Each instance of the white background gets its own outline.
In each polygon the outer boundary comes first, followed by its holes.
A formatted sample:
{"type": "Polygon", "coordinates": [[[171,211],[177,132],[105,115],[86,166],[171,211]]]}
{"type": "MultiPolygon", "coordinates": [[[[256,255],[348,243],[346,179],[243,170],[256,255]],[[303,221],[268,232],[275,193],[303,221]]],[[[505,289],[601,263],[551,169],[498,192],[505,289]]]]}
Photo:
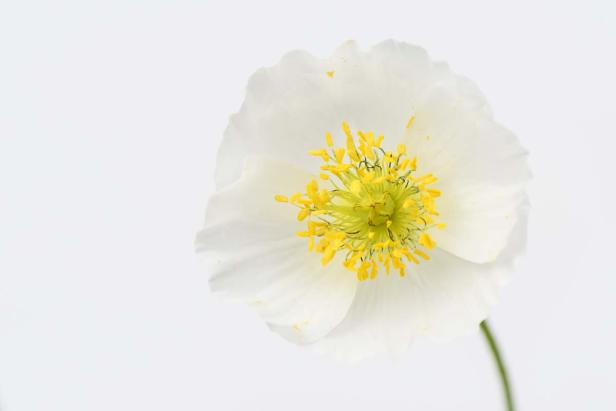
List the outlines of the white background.
{"type": "Polygon", "coordinates": [[[529,249],[491,318],[512,370],[520,410],[614,410],[616,263],[615,221],[616,9],[613,2],[447,2],[327,1],[277,2],[259,0],[242,3],[230,1],[100,1],[51,2],[3,1],[0,5],[0,403],[1,411],[81,410],[501,410],[500,393],[493,366],[479,334],[446,344],[418,343],[400,364],[381,357],[349,367],[293,346],[270,332],[248,308],[219,301],[210,295],[206,277],[193,253],[193,237],[201,222],[207,198],[212,192],[215,154],[229,115],[239,108],[248,76],[259,67],[274,64],[285,51],[300,47],[324,57],[346,39],[357,39],[363,48],[390,37],[423,45],[436,60],[447,60],[455,70],[475,80],[490,100],[497,118],[516,133],[530,152],[534,178],[530,191],[532,204],[529,249]]]}

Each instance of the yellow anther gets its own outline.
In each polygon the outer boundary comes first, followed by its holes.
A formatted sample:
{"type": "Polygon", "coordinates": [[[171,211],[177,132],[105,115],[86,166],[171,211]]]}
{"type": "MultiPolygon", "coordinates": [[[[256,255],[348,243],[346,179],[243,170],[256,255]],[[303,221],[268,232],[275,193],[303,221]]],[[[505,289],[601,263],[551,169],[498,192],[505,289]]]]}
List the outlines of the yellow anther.
{"type": "Polygon", "coordinates": [[[380,147],[383,141],[382,134],[375,138],[375,133],[360,131],[354,136],[348,124],[344,121],[341,126],[347,141],[345,147],[335,147],[332,133],[325,133],[326,148],[309,151],[311,155],[320,157],[328,163],[320,166],[322,171],[306,185],[305,193],[296,193],[289,197],[282,195],[273,196],[277,202],[288,202],[300,207],[296,218],[307,223],[307,230],[297,232],[298,236],[306,238],[309,250],[322,254],[321,262],[324,266],[332,261],[339,251],[344,251],[343,267],[356,273],[359,281],[377,278],[381,265],[389,275],[392,267],[404,277],[406,260],[417,265],[421,259],[431,259],[425,251],[435,247],[435,242],[427,232],[435,227],[443,228],[444,224],[437,221],[436,200],[441,194],[439,190],[426,187],[438,180],[430,173],[417,178],[412,173],[416,168],[416,158],[407,157],[407,145],[399,144],[394,151],[383,152],[380,147]],[[319,180],[325,187],[319,188],[319,180]],[[345,162],[346,155],[350,161],[345,162]]]}
{"type": "Polygon", "coordinates": [[[368,268],[370,268],[371,264],[369,261],[365,261],[363,262],[362,262],[358,270],[357,276],[360,281],[363,281],[368,279],[368,268]]]}
{"type": "Polygon", "coordinates": [[[326,71],[326,75],[330,78],[333,78],[335,74],[335,71],[333,70],[329,71],[326,71]]]}
{"type": "Polygon", "coordinates": [[[399,274],[402,278],[405,274],[405,265],[399,257],[397,257],[393,256],[391,259],[393,265],[395,269],[399,270],[399,274]]]}
{"type": "Polygon", "coordinates": [[[391,255],[386,255],[384,259],[383,264],[386,270],[386,273],[389,274],[391,274],[390,273],[391,255]]]}
{"type": "Polygon", "coordinates": [[[404,254],[410,262],[412,262],[416,264],[418,264],[421,262],[408,250],[406,250],[403,252],[404,254]]]}
{"type": "Polygon", "coordinates": [[[344,158],[345,153],[345,149],[343,148],[337,148],[334,150],[335,158],[337,163],[342,163],[344,158]]]}
{"type": "Polygon", "coordinates": [[[424,207],[430,214],[435,215],[439,215],[439,214],[436,210],[434,197],[426,193],[427,194],[422,194],[421,199],[422,203],[424,207]]]}
{"type": "Polygon", "coordinates": [[[395,162],[395,158],[392,152],[387,152],[383,159],[384,163],[391,163],[395,162]]]}
{"type": "Polygon", "coordinates": [[[329,171],[335,174],[343,173],[352,167],[352,165],[348,164],[339,164],[337,165],[325,165],[321,166],[321,169],[324,170],[329,171]]]}
{"type": "Polygon", "coordinates": [[[326,143],[328,147],[333,147],[334,144],[333,139],[333,138],[330,132],[327,132],[325,136],[326,140],[326,143]]]}
{"type": "Polygon", "coordinates": [[[378,271],[378,266],[375,260],[372,260],[372,268],[370,274],[370,279],[374,279],[377,277],[378,271]]]}
{"type": "Polygon", "coordinates": [[[297,219],[300,221],[302,221],[306,219],[310,214],[310,209],[304,208],[298,212],[297,219]]]}
{"type": "Polygon", "coordinates": [[[417,184],[425,186],[431,184],[432,184],[437,181],[437,178],[431,174],[427,174],[415,180],[417,184]]]}
{"type": "Polygon", "coordinates": [[[376,145],[374,134],[373,130],[366,133],[366,134],[368,145],[372,147],[376,145]]]}
{"type": "Polygon", "coordinates": [[[322,252],[326,249],[329,244],[329,242],[327,239],[323,238],[322,238],[316,246],[316,251],[318,252],[322,252]]]}
{"type": "Polygon", "coordinates": [[[328,202],[330,199],[330,195],[328,191],[324,189],[322,189],[319,193],[319,200],[324,203],[328,202]]]}
{"type": "Polygon", "coordinates": [[[325,149],[321,149],[317,150],[312,150],[308,153],[314,156],[318,156],[322,158],[322,160],[326,162],[330,160],[330,156],[329,155],[325,149]]]}
{"type": "Polygon", "coordinates": [[[356,148],[352,137],[348,137],[347,140],[347,153],[349,157],[350,160],[354,162],[359,162],[360,158],[356,148]]]}
{"type": "Polygon", "coordinates": [[[309,251],[313,251],[314,247],[314,237],[310,237],[309,239],[308,248],[309,251]]]}
{"type": "Polygon", "coordinates": [[[318,190],[318,183],[317,181],[313,179],[307,186],[306,189],[307,189],[307,193],[311,196],[316,194],[318,190]]]}
{"type": "Polygon", "coordinates": [[[324,266],[328,264],[334,257],[336,252],[336,250],[332,248],[327,248],[329,249],[325,250],[324,254],[321,260],[322,265],[324,266]]]}
{"type": "Polygon", "coordinates": [[[410,129],[414,122],[415,118],[413,115],[411,115],[406,125],[406,129],[410,129]]]}
{"type": "Polygon", "coordinates": [[[315,233],[316,222],[310,221],[308,223],[308,232],[310,235],[314,235],[315,233]]]}
{"type": "Polygon", "coordinates": [[[311,206],[313,203],[313,201],[309,199],[302,199],[304,198],[296,200],[296,204],[297,204],[305,206],[311,206]]]}
{"type": "Polygon", "coordinates": [[[353,135],[352,134],[349,125],[345,122],[347,121],[343,121],[342,124],[342,129],[346,136],[349,138],[353,139],[353,135]]]}
{"type": "Polygon", "coordinates": [[[346,143],[348,155],[351,161],[357,162],[361,161],[355,145],[353,136],[349,127],[347,123],[343,121],[342,128],[347,138],[346,143]]]}
{"type": "Polygon", "coordinates": [[[420,237],[419,238],[419,243],[428,249],[432,249],[434,248],[436,244],[430,236],[426,233],[422,233],[420,237]]]}
{"type": "Polygon", "coordinates": [[[430,260],[430,256],[426,254],[426,253],[419,249],[415,249],[414,252],[415,254],[419,256],[425,260],[430,260]]]}

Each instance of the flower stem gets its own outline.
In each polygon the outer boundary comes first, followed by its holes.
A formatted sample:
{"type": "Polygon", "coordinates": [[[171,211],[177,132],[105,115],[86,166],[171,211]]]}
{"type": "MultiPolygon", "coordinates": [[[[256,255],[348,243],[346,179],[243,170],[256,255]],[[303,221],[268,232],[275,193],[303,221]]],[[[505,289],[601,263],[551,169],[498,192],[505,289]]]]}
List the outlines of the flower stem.
{"type": "Polygon", "coordinates": [[[507,407],[507,411],[515,411],[511,386],[504,362],[499,350],[498,345],[488,325],[487,321],[483,321],[480,325],[481,330],[485,337],[497,366],[501,381],[507,407]]]}

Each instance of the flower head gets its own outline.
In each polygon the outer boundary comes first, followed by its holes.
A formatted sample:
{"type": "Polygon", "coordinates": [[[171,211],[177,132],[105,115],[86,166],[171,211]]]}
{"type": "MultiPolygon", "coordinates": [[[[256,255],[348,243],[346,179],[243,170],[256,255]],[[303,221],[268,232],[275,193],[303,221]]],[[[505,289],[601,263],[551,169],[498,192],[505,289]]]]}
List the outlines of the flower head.
{"type": "Polygon", "coordinates": [[[211,266],[211,288],[253,305],[272,329],[288,339],[353,361],[384,349],[397,356],[418,336],[451,337],[476,329],[510,271],[513,258],[522,251],[526,204],[525,184],[529,177],[525,153],[514,136],[494,121],[482,95],[469,81],[452,73],[444,64],[432,62],[421,48],[388,40],[363,53],[352,43],[343,44],[330,59],[318,59],[304,52],[288,53],[277,66],[258,71],[249,82],[246,99],[239,113],[233,116],[219,152],[216,176],[218,190],[208,205],[205,228],[199,233],[195,244],[211,266]]]}
{"type": "Polygon", "coordinates": [[[331,133],[327,132],[325,138],[328,148],[311,150],[310,154],[321,158],[326,163],[319,168],[325,172],[318,175],[330,188],[320,188],[316,179],[312,179],[306,186],[305,193],[299,192],[291,196],[277,195],[273,198],[284,203],[288,202],[300,208],[296,218],[300,221],[308,220],[306,230],[298,232],[297,236],[309,238],[308,250],[323,253],[321,264],[326,265],[340,252],[345,254],[343,266],[356,273],[358,280],[376,279],[381,265],[389,275],[392,266],[404,277],[406,265],[404,260],[418,265],[421,259],[431,259],[422,248],[433,249],[435,244],[428,231],[435,227],[443,228],[444,224],[436,224],[435,219],[437,215],[434,198],[440,197],[440,191],[429,187],[438,180],[431,174],[415,177],[416,158],[408,159],[406,146],[399,143],[396,152],[386,151],[381,147],[383,136],[375,137],[375,133],[358,131],[356,138],[347,123],[343,121],[342,126],[346,140],[346,147],[334,147],[334,141],[331,133]]]}

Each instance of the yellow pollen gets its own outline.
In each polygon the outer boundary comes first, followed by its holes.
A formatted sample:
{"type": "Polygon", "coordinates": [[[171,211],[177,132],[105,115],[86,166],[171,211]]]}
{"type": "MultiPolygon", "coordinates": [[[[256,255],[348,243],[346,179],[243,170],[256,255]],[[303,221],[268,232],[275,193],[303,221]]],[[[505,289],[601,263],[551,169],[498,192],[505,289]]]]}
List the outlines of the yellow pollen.
{"type": "MultiPolygon", "coordinates": [[[[309,154],[321,158],[324,163],[318,176],[324,186],[320,188],[317,179],[309,180],[304,193],[295,193],[290,196],[276,195],[274,200],[298,207],[297,219],[308,225],[306,230],[297,232],[298,236],[308,239],[308,250],[322,254],[321,263],[326,267],[337,255],[345,268],[355,273],[358,281],[375,280],[383,267],[387,275],[393,269],[402,277],[406,276],[408,263],[417,264],[431,257],[426,253],[437,245],[428,232],[435,228],[443,229],[445,225],[437,220],[436,200],[442,193],[432,186],[438,179],[431,174],[416,176],[417,158],[407,156],[408,148],[403,144],[399,144],[394,151],[384,151],[381,147],[385,138],[370,131],[352,131],[347,122],[342,122],[342,129],[345,147],[335,147],[334,138],[330,132],[325,133],[326,149],[311,150],[309,154]]],[[[414,117],[410,117],[407,128],[412,124],[414,117]]]]}
{"type": "Polygon", "coordinates": [[[326,143],[328,147],[333,147],[334,144],[332,136],[330,132],[327,132],[325,137],[326,139],[326,143]]]}
{"type": "Polygon", "coordinates": [[[433,249],[436,245],[432,238],[427,233],[423,233],[420,237],[419,239],[419,243],[428,249],[433,249]]]}
{"type": "Polygon", "coordinates": [[[333,70],[331,71],[327,71],[326,74],[328,77],[333,78],[335,73],[335,71],[333,70]]]}
{"type": "Polygon", "coordinates": [[[312,150],[308,153],[314,156],[319,156],[326,162],[330,160],[330,158],[326,150],[325,149],[322,149],[318,150],[312,150]]]}
{"type": "Polygon", "coordinates": [[[334,151],[335,158],[337,163],[342,163],[344,159],[345,151],[345,149],[343,148],[336,148],[334,151]]]}
{"type": "Polygon", "coordinates": [[[426,253],[419,249],[415,249],[414,252],[416,254],[422,258],[426,260],[430,260],[430,257],[426,253]]]}
{"type": "Polygon", "coordinates": [[[304,220],[308,217],[310,213],[310,209],[305,208],[300,210],[297,216],[297,218],[299,221],[303,221],[304,220]]]}
{"type": "Polygon", "coordinates": [[[415,118],[414,116],[410,116],[410,117],[406,125],[406,129],[410,129],[414,122],[415,118]]]}

